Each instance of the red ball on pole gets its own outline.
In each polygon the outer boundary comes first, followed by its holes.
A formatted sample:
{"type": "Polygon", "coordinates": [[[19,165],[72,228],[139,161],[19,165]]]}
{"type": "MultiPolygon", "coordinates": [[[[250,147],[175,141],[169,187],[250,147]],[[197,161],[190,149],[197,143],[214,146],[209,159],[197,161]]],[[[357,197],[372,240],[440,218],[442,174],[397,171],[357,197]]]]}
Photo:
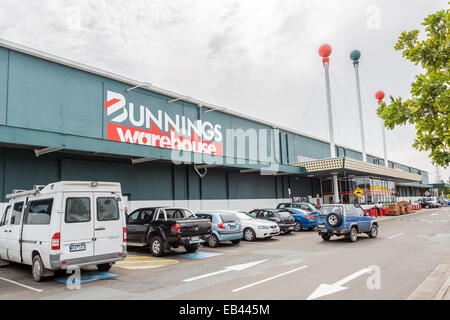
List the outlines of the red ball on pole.
{"type": "Polygon", "coordinates": [[[377,92],[376,92],[375,96],[378,101],[378,103],[381,103],[385,96],[385,93],[383,91],[379,91],[377,92]]]}
{"type": "Polygon", "coordinates": [[[331,45],[325,44],[319,48],[319,54],[322,58],[322,60],[325,67],[326,62],[327,63],[329,63],[329,56],[331,55],[332,51],[331,45]]]}
{"type": "Polygon", "coordinates": [[[320,46],[319,51],[319,55],[324,58],[330,56],[332,52],[332,49],[330,45],[326,44],[320,46]]]}

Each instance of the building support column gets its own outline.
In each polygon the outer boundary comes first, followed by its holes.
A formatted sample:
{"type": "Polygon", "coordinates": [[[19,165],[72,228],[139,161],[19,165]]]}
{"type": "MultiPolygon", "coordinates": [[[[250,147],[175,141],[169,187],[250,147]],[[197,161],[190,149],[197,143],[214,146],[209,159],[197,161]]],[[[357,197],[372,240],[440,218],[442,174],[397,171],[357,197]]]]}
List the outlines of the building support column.
{"type": "Polygon", "coordinates": [[[340,203],[339,194],[338,182],[338,178],[337,174],[335,174],[332,176],[333,184],[333,203],[337,204],[340,203]]]}

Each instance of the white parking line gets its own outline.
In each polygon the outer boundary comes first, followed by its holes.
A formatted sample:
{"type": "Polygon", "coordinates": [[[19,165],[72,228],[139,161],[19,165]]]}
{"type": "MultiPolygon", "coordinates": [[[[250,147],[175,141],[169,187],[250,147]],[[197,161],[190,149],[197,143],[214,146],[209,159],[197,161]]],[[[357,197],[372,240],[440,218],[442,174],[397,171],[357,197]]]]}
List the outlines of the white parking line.
{"type": "Polygon", "coordinates": [[[20,283],[16,282],[12,280],[7,279],[2,277],[0,277],[0,280],[5,280],[3,281],[9,282],[28,289],[31,290],[38,292],[43,292],[43,290],[34,288],[20,283]]]}
{"type": "Polygon", "coordinates": [[[275,276],[261,280],[256,282],[239,288],[232,290],[232,292],[236,292],[253,286],[269,281],[282,276],[292,273],[299,270],[307,268],[307,266],[302,266],[302,267],[291,270],[275,276]]]}
{"type": "Polygon", "coordinates": [[[399,236],[406,234],[403,232],[404,233],[400,233],[386,238],[388,239],[392,239],[399,236]]]}

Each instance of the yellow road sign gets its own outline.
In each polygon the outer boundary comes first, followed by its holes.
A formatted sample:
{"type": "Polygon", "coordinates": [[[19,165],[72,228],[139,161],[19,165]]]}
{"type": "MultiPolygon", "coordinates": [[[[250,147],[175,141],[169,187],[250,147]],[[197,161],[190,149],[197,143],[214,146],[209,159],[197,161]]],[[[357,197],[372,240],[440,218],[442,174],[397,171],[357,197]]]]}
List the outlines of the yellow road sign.
{"type": "Polygon", "coordinates": [[[354,194],[358,197],[362,196],[364,193],[364,192],[361,188],[357,188],[354,192],[354,194]]]}

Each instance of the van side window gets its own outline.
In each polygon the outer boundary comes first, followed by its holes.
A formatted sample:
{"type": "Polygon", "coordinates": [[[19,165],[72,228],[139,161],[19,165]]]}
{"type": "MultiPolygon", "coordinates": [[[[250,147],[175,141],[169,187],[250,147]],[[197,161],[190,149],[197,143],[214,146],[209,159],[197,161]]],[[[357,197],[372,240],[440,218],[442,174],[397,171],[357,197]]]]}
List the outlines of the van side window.
{"type": "Polygon", "coordinates": [[[66,202],[65,221],[66,223],[89,222],[91,219],[90,202],[90,198],[86,197],[81,197],[77,198],[67,198],[66,202]]]}
{"type": "Polygon", "coordinates": [[[11,220],[10,224],[15,225],[19,225],[21,220],[22,211],[23,207],[23,202],[17,202],[19,203],[15,203],[12,211],[11,220]]]}
{"type": "Polygon", "coordinates": [[[45,199],[43,200],[38,200],[29,202],[28,207],[28,211],[26,217],[26,221],[24,221],[24,224],[33,225],[46,225],[50,224],[51,215],[53,202],[53,199],[45,199]]]}
{"type": "Polygon", "coordinates": [[[9,224],[9,220],[11,212],[11,206],[8,206],[5,211],[3,216],[0,222],[0,226],[7,225],[9,224]]]}
{"type": "Polygon", "coordinates": [[[100,197],[98,198],[97,199],[97,220],[100,221],[104,221],[119,220],[119,214],[118,203],[115,197],[100,197]]]}

